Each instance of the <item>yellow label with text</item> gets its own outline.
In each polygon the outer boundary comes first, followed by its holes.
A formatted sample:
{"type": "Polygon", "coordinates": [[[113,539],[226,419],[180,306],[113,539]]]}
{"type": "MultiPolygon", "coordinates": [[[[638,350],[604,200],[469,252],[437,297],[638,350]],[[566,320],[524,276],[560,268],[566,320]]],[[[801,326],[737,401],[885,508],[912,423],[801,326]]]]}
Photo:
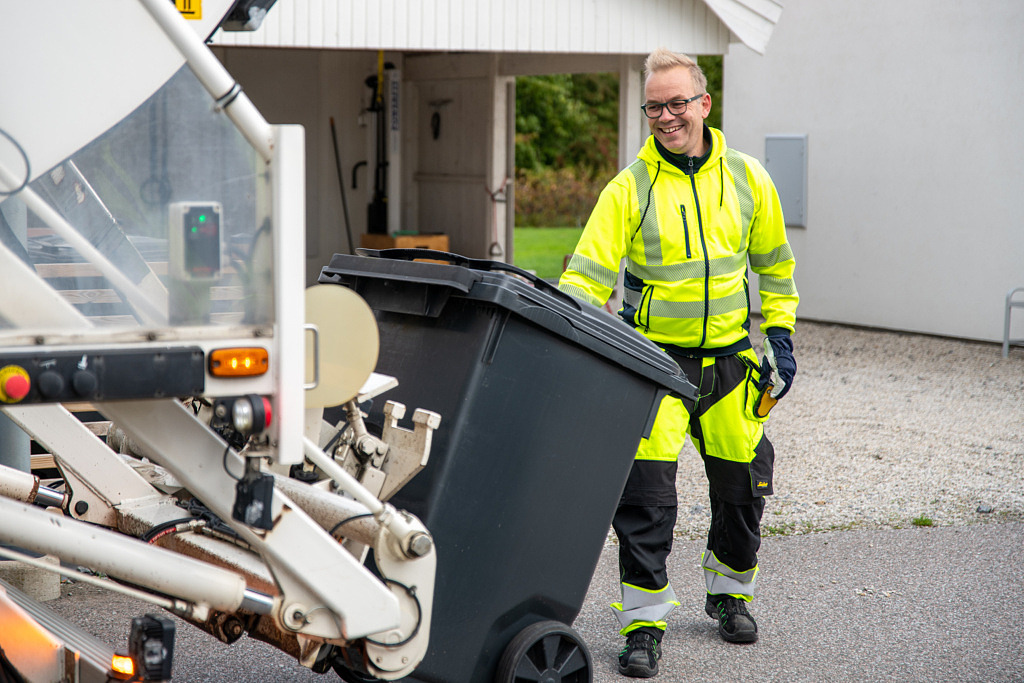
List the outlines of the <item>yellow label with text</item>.
{"type": "Polygon", "coordinates": [[[187,19],[192,20],[202,20],[202,0],[175,0],[175,5],[178,12],[187,19]]]}

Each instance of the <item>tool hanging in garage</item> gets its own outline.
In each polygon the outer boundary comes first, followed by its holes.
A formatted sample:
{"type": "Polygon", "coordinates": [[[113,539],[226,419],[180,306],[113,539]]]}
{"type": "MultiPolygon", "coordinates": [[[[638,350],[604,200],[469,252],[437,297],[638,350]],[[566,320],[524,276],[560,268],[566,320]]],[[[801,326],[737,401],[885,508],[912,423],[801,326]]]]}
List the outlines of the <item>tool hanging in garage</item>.
{"type": "Polygon", "coordinates": [[[368,209],[368,232],[372,234],[387,234],[388,219],[387,214],[387,175],[388,167],[384,97],[384,69],[394,69],[394,64],[384,62],[384,52],[378,50],[377,73],[368,77],[365,82],[374,92],[369,111],[375,115],[376,131],[376,156],[374,174],[374,194],[368,209]]]}
{"type": "Polygon", "coordinates": [[[354,245],[352,237],[345,186],[341,165],[340,155],[334,118],[330,117],[330,126],[341,197],[347,239],[348,251],[349,254],[354,254],[354,245]]]}

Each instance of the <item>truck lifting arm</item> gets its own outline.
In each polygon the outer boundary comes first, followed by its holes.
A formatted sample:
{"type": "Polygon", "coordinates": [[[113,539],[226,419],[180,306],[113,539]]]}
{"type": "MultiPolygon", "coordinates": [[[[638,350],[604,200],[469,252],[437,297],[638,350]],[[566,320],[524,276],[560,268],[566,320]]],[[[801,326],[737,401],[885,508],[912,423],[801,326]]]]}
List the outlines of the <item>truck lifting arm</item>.
{"type": "MultiPolygon", "coordinates": [[[[0,245],[0,286],[19,295],[0,298],[0,409],[53,455],[61,480],[53,484],[0,465],[0,541],[104,572],[229,643],[246,631],[295,655],[307,667],[344,653],[360,674],[388,680],[409,675],[427,652],[436,556],[430,534],[420,521],[384,500],[424,465],[438,415],[416,410],[414,431],[397,426],[405,407],[391,404],[381,436],[368,435],[358,406],[396,383],[371,372],[376,359],[376,324],[362,301],[349,301],[348,345],[329,337],[333,312],[310,313],[304,290],[304,139],[301,127],[269,125],[202,41],[233,2],[206,0],[202,26],[192,26],[165,0],[102,0],[93,4],[23,3],[0,31],[0,56],[20,69],[17,83],[52,83],[37,101],[0,97],[0,174],[0,230],[11,230],[30,257],[0,245]],[[306,399],[318,383],[345,387],[331,405],[346,404],[347,421],[332,426],[322,420],[324,401],[306,399]],[[85,91],[55,59],[23,60],[29,41],[11,28],[30,34],[35,54],[59,54],[96,76],[85,91]],[[84,405],[104,417],[105,439],[75,414],[84,405]],[[310,336],[317,337],[312,364],[305,360],[310,336]],[[378,572],[363,565],[371,547],[378,572]],[[111,300],[112,315],[92,302],[111,300]],[[140,154],[117,152],[135,143],[140,154]]],[[[0,634],[0,645],[11,662],[30,661],[35,654],[0,634]]]]}

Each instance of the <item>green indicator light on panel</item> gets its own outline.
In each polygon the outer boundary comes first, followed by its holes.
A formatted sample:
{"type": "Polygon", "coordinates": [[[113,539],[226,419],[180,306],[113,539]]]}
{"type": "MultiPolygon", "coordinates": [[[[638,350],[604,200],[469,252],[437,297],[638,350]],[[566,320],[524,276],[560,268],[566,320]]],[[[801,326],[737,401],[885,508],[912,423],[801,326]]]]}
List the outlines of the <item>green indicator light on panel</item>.
{"type": "Polygon", "coordinates": [[[200,214],[199,219],[200,222],[202,223],[206,221],[207,219],[206,215],[204,214],[200,214]]]}

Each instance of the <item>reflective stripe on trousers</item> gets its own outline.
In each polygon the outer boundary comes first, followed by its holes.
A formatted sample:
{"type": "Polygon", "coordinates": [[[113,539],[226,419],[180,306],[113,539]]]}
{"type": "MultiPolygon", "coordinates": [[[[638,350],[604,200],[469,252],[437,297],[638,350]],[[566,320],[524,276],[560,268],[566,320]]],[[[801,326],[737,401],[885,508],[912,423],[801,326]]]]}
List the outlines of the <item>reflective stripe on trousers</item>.
{"type": "Polygon", "coordinates": [[[626,583],[621,583],[622,602],[611,605],[622,629],[632,626],[637,627],[647,625],[665,629],[665,621],[670,612],[680,604],[670,584],[659,590],[653,591],[636,587],[626,583]]]}
{"type": "Polygon", "coordinates": [[[702,559],[701,563],[704,573],[707,591],[708,595],[718,595],[727,594],[741,597],[749,602],[753,598],[756,586],[757,566],[743,572],[737,572],[718,560],[711,550],[705,550],[702,554],[702,559]]]}

